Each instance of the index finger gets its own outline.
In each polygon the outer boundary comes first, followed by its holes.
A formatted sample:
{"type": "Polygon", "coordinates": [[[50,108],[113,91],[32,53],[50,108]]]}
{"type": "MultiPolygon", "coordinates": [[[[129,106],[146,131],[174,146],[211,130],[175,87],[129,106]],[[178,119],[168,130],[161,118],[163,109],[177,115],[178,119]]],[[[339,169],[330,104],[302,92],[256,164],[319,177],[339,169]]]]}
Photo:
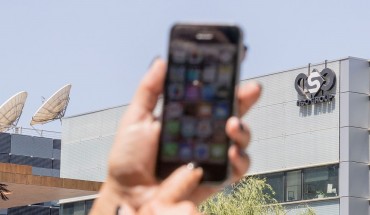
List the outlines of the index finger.
{"type": "Polygon", "coordinates": [[[136,92],[131,106],[135,106],[135,109],[140,108],[145,112],[152,112],[157,102],[159,96],[163,90],[163,86],[165,78],[166,70],[166,63],[161,59],[156,59],[150,68],[148,73],[144,77],[140,84],[138,89],[136,92]]]}
{"type": "Polygon", "coordinates": [[[243,116],[256,102],[260,96],[262,90],[262,86],[259,83],[255,82],[249,82],[239,87],[237,96],[239,107],[239,116],[243,116]]]}
{"type": "Polygon", "coordinates": [[[203,174],[203,170],[200,168],[194,168],[191,163],[186,166],[183,166],[174,171],[161,185],[157,195],[157,200],[167,203],[175,203],[182,200],[187,198],[195,189],[198,185],[203,174]]]}

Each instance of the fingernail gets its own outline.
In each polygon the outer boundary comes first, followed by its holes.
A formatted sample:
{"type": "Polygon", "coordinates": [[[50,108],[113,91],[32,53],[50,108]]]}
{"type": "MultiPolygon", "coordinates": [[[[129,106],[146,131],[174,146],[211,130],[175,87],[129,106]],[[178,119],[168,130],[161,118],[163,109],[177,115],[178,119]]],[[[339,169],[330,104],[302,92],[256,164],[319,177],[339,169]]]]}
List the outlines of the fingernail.
{"type": "Polygon", "coordinates": [[[160,58],[160,55],[158,55],[154,57],[151,61],[148,67],[149,69],[151,67],[156,60],[160,58]]]}
{"type": "Polygon", "coordinates": [[[116,215],[122,215],[123,213],[123,208],[120,206],[118,206],[116,210],[116,215]]]}
{"type": "Polygon", "coordinates": [[[240,148],[239,147],[238,152],[241,157],[247,157],[247,154],[244,149],[240,148]]]}
{"type": "Polygon", "coordinates": [[[263,89],[263,85],[259,82],[257,82],[257,84],[260,89],[261,92],[263,89]]]}
{"type": "Polygon", "coordinates": [[[240,120],[239,125],[239,129],[243,132],[245,132],[245,129],[243,124],[240,120]]]}

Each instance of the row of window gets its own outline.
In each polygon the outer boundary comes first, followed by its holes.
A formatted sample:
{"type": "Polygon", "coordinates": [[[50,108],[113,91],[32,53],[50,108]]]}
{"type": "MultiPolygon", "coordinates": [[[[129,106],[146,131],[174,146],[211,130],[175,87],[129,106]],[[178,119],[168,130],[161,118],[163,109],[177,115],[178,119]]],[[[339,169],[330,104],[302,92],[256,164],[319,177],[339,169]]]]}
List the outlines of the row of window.
{"type": "Polygon", "coordinates": [[[77,214],[80,215],[88,215],[92,207],[94,199],[90,200],[87,200],[76,202],[67,203],[63,204],[60,205],[60,214],[63,215],[77,214]]]}
{"type": "Polygon", "coordinates": [[[0,153],[0,163],[10,163],[22,165],[27,165],[35,167],[53,169],[60,169],[60,160],[56,159],[44,158],[36,157],[21,155],[17,155],[11,154],[13,155],[0,153]]]}
{"type": "Polygon", "coordinates": [[[266,182],[272,187],[275,193],[273,196],[277,201],[282,202],[286,202],[321,198],[338,196],[339,192],[338,179],[338,169],[339,165],[332,165],[328,166],[318,167],[291,171],[270,174],[260,175],[261,178],[266,178],[266,182]]]}

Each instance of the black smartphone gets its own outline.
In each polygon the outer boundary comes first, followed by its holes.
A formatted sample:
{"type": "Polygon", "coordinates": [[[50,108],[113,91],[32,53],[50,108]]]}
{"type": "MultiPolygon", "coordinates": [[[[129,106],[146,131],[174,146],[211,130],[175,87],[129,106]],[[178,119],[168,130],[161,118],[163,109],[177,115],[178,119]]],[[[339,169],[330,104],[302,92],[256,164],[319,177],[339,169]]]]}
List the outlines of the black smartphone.
{"type": "Polygon", "coordinates": [[[239,27],[231,25],[205,25],[177,24],[171,28],[168,55],[168,66],[164,88],[164,97],[162,117],[162,122],[156,168],[156,174],[158,178],[164,179],[181,165],[191,162],[203,168],[204,172],[202,181],[219,183],[226,180],[229,171],[228,150],[231,142],[226,133],[225,128],[227,119],[236,113],[234,102],[236,86],[239,81],[239,71],[243,48],[242,40],[242,33],[239,27]]]}

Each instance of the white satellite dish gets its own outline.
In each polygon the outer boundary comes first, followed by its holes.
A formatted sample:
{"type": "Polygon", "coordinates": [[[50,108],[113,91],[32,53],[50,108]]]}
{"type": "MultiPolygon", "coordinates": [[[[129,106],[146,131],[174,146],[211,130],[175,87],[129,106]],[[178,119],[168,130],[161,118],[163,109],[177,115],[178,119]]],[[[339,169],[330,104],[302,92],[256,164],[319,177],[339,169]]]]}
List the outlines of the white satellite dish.
{"type": "Polygon", "coordinates": [[[23,108],[25,104],[27,97],[27,92],[23,91],[16,94],[10,98],[4,103],[0,106],[0,132],[2,132],[6,131],[12,127],[13,126],[14,128],[17,124],[22,113],[23,108]]]}
{"type": "Polygon", "coordinates": [[[71,84],[69,84],[64,86],[56,92],[47,100],[46,100],[36,112],[33,116],[30,125],[43,124],[57,119],[61,119],[64,115],[67,107],[68,106],[70,90],[71,88],[71,84]]]}

